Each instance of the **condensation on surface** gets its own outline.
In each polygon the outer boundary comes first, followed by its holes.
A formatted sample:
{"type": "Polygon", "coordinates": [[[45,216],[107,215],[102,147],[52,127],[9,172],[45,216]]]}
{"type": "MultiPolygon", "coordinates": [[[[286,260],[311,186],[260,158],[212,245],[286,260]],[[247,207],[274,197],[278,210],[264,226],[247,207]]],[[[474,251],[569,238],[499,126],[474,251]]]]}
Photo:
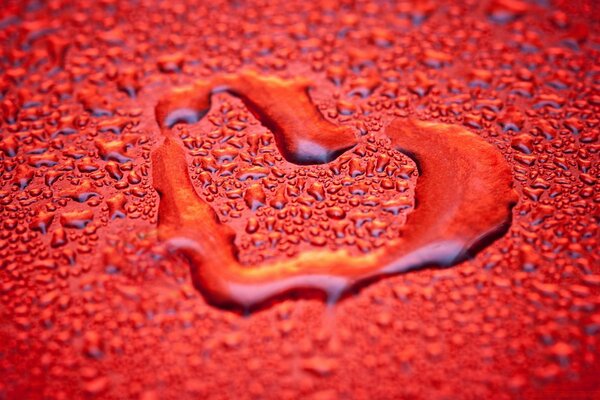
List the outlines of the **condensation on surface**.
{"type": "MultiPolygon", "coordinates": [[[[103,1],[88,3],[53,0],[47,2],[7,1],[0,15],[0,398],[256,398],[260,399],[483,398],[597,398],[600,275],[598,253],[598,111],[598,5],[593,1],[524,1],[520,0],[352,2],[103,1]],[[153,159],[168,131],[182,156],[197,197],[213,209],[222,233],[229,231],[242,274],[266,274],[269,266],[314,251],[344,251],[353,262],[385,250],[426,226],[410,226],[418,211],[427,209],[418,189],[428,181],[419,171],[420,156],[397,144],[419,130],[419,123],[429,131],[463,132],[501,157],[519,197],[503,234],[478,244],[469,258],[447,269],[427,268],[360,283],[333,305],[311,289],[269,300],[258,310],[241,314],[213,306],[198,289],[193,259],[176,249],[161,229],[153,159]],[[222,80],[209,96],[198,96],[199,83],[237,74],[253,70],[265,88],[274,82],[295,80],[307,92],[281,104],[258,87],[243,91],[222,80]],[[288,130],[317,115],[319,129],[334,133],[334,147],[308,125],[288,130]],[[155,107],[168,98],[174,106],[160,118],[155,107]],[[280,106],[294,109],[278,125],[280,106]],[[312,104],[308,117],[300,104],[312,104]]],[[[464,165],[435,172],[457,180],[439,193],[455,196],[468,184],[478,188],[477,171],[464,165]]],[[[429,140],[412,144],[450,165],[457,155],[436,154],[429,140]]],[[[471,214],[458,214],[477,224],[491,216],[474,207],[471,214]]],[[[484,183],[497,173],[479,177],[484,183]]],[[[318,281],[336,280],[329,274],[318,281]]]]}
{"type": "Polygon", "coordinates": [[[154,188],[159,192],[158,227],[159,239],[167,241],[189,261],[195,286],[211,304],[250,307],[290,292],[300,293],[310,289],[319,290],[331,300],[356,285],[375,278],[427,266],[446,267],[454,265],[506,232],[511,220],[511,209],[517,201],[510,170],[500,151],[460,126],[398,118],[385,127],[383,135],[391,144],[391,149],[377,149],[375,134],[358,140],[346,127],[338,127],[323,119],[308,96],[309,84],[293,79],[265,78],[249,71],[235,75],[216,76],[211,82],[201,81],[189,88],[172,90],[158,102],[155,112],[164,140],[152,156],[154,188]],[[198,149],[201,181],[196,187],[188,172],[188,161],[171,122],[184,111],[197,115],[206,115],[214,88],[223,88],[239,96],[254,109],[258,119],[272,131],[277,151],[255,145],[257,137],[243,137],[237,147],[224,138],[227,147],[212,150],[210,143],[198,149]],[[276,252],[287,255],[275,261],[265,259],[265,249],[258,246],[240,249],[234,239],[245,231],[232,229],[221,221],[217,210],[227,210],[227,205],[240,212],[235,217],[244,222],[252,243],[264,241],[276,252]],[[413,207],[407,180],[415,168],[409,167],[409,172],[389,161],[400,158],[400,154],[409,155],[418,166],[419,181],[416,187],[416,209],[410,213],[406,228],[393,218],[413,207]],[[245,258],[267,261],[247,269],[239,260],[245,258]],[[314,143],[318,150],[307,155],[301,143],[314,143]],[[288,174],[285,161],[303,165],[288,174]],[[304,242],[304,250],[292,255],[291,249],[304,242]],[[266,228],[266,236],[254,235],[259,227],[266,228]],[[355,245],[366,254],[358,255],[350,252],[355,245]],[[221,187],[230,187],[221,197],[228,200],[218,200],[221,187]],[[320,177],[311,183],[304,182],[304,176],[320,177]],[[313,168],[305,164],[309,161],[326,168],[313,168]],[[271,208],[271,216],[256,211],[271,208]],[[315,250],[333,240],[327,250],[315,250]],[[203,188],[204,197],[198,196],[197,187],[203,188]],[[273,213],[281,228],[275,228],[273,213]],[[368,146],[373,149],[368,153],[361,149],[368,146]]]}

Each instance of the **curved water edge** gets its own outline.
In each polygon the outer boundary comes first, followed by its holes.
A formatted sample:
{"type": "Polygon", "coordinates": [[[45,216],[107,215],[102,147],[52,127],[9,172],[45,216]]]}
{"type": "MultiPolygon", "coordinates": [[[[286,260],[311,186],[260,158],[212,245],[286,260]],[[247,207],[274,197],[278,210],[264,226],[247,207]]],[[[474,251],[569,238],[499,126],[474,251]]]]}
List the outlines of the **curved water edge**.
{"type": "Polygon", "coordinates": [[[390,242],[384,247],[359,256],[352,255],[347,251],[310,250],[288,259],[261,264],[260,268],[242,266],[236,257],[235,231],[221,223],[212,207],[198,196],[189,175],[184,151],[172,134],[173,114],[183,109],[195,111],[184,115],[198,115],[199,120],[210,107],[210,95],[216,90],[225,88],[242,99],[274,134],[277,146],[286,160],[300,164],[330,162],[356,143],[346,127],[338,127],[324,119],[310,101],[305,82],[261,77],[252,73],[245,74],[218,78],[213,83],[201,82],[188,89],[177,90],[162,99],[156,107],[157,120],[165,139],[152,156],[154,185],[160,196],[158,231],[160,239],[167,241],[188,260],[195,286],[211,304],[226,307],[250,308],[292,291],[307,289],[320,291],[330,298],[335,298],[352,287],[379,277],[427,266],[447,267],[457,264],[505,233],[511,221],[511,208],[516,202],[516,194],[512,187],[511,170],[500,152],[481,138],[460,126],[406,119],[396,119],[386,127],[385,134],[391,139],[393,147],[413,159],[418,164],[419,174],[416,190],[416,207],[408,217],[401,239],[390,242]],[[302,142],[314,143],[310,157],[302,157],[302,142]]]}

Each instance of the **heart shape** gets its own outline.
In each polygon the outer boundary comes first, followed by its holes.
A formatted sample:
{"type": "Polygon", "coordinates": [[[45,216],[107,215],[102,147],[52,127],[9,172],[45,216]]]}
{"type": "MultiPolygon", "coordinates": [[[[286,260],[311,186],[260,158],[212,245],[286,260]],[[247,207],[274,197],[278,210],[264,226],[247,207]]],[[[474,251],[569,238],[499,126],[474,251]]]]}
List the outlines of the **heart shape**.
{"type": "Polygon", "coordinates": [[[516,201],[511,172],[501,153],[482,139],[459,126],[397,118],[384,130],[394,149],[407,155],[417,163],[419,175],[416,191],[417,207],[409,214],[406,226],[399,230],[401,237],[358,257],[346,250],[309,250],[287,259],[267,262],[259,268],[248,268],[239,262],[234,230],[220,222],[215,210],[198,196],[189,174],[184,150],[171,129],[178,121],[198,122],[211,107],[211,95],[216,92],[227,91],[240,99],[274,135],[278,150],[287,161],[300,165],[333,163],[342,154],[357,160],[348,151],[358,144],[351,128],[335,125],[324,119],[312,103],[308,94],[309,82],[301,79],[286,80],[272,77],[263,77],[253,72],[244,72],[236,75],[224,75],[208,81],[200,81],[191,87],[175,90],[160,100],[155,109],[157,120],[165,139],[152,156],[154,185],[160,196],[158,223],[159,238],[168,242],[189,261],[195,285],[210,303],[220,306],[253,307],[274,297],[298,289],[310,288],[322,291],[332,298],[360,282],[425,266],[451,266],[465,259],[471,251],[491,242],[505,232],[511,221],[511,209],[516,201]]]}

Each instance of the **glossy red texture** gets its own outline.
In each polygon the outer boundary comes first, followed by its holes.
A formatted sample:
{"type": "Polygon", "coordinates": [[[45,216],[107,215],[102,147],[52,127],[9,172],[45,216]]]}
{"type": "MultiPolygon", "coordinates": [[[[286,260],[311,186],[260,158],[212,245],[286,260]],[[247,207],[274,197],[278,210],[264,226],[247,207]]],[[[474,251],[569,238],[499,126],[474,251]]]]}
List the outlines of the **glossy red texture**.
{"type": "MultiPolygon", "coordinates": [[[[294,191],[282,184],[268,197],[270,186],[266,177],[270,170],[284,171],[291,166],[283,162],[264,163],[260,155],[269,151],[247,136],[248,154],[243,142],[226,150],[212,152],[218,163],[241,157],[255,165],[246,167],[243,161],[237,163],[236,180],[249,183],[237,185],[252,216],[239,216],[247,225],[252,217],[258,225],[267,225],[266,217],[258,211],[269,206],[292,213],[299,207],[305,207],[307,221],[321,214],[335,220],[350,221],[353,215],[362,215],[368,230],[378,205],[364,200],[370,185],[384,192],[396,186],[385,187],[385,180],[402,182],[402,172],[385,165],[389,153],[379,152],[376,161],[347,150],[345,157],[341,152],[367,140],[351,139],[351,129],[334,126],[318,114],[307,93],[309,85],[303,82],[262,77],[244,72],[238,75],[215,78],[211,83],[201,82],[187,89],[173,91],[160,100],[156,109],[157,122],[165,138],[152,157],[154,187],[159,194],[158,227],[159,239],[166,241],[189,261],[195,285],[211,304],[251,308],[278,296],[315,288],[333,300],[357,284],[383,276],[428,266],[447,267],[463,261],[471,252],[505,233],[511,221],[511,209],[518,197],[513,189],[511,172],[501,153],[482,139],[459,126],[397,118],[386,127],[382,136],[390,140],[393,150],[411,156],[418,165],[419,180],[416,186],[417,207],[409,216],[407,225],[400,230],[401,237],[361,256],[354,255],[346,249],[306,250],[295,256],[251,268],[239,263],[235,241],[235,232],[221,223],[213,205],[199,196],[189,175],[185,153],[171,128],[184,116],[187,122],[195,122],[208,111],[211,88],[222,88],[238,93],[256,110],[257,118],[273,132],[277,147],[285,160],[323,164],[325,168],[300,167],[297,173],[324,176],[325,185],[297,178],[294,191]],[[316,185],[336,189],[334,197],[316,190],[316,185]],[[257,168],[265,169],[264,174],[250,174],[257,168]],[[276,199],[281,192],[285,204],[276,199]],[[306,147],[312,150],[308,159],[306,147]],[[339,160],[331,158],[340,153],[339,160]]],[[[402,207],[404,195],[398,193],[389,200],[381,202],[384,212],[397,213],[402,207]]],[[[355,223],[355,230],[346,226],[336,232],[338,238],[359,236],[362,222],[355,223]]],[[[387,226],[381,223],[373,236],[377,237],[384,233],[387,226]]],[[[294,178],[295,172],[277,173],[280,178],[294,178]]],[[[200,186],[210,186],[213,178],[207,177],[200,186]]],[[[328,233],[326,227],[317,234],[325,238],[328,233]]]]}
{"type": "Polygon", "coordinates": [[[346,399],[599,398],[600,268],[598,245],[598,157],[599,68],[598,3],[591,1],[343,1],[339,2],[111,1],[87,2],[4,2],[0,14],[0,399],[85,398],[346,399]]]}

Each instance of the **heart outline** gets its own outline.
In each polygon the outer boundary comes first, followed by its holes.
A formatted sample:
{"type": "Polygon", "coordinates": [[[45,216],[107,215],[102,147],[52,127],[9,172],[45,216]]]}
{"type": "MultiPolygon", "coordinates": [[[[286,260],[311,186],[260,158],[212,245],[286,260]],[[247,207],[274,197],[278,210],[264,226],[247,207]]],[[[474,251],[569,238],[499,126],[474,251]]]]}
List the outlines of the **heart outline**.
{"type": "MultiPolygon", "coordinates": [[[[174,97],[167,97],[158,102],[156,115],[166,140],[152,154],[154,186],[160,196],[158,226],[159,238],[169,243],[188,260],[195,286],[211,304],[222,307],[252,308],[297,289],[315,289],[334,299],[351,288],[381,277],[427,266],[447,267],[463,261],[475,250],[491,242],[506,232],[511,220],[511,210],[517,199],[512,183],[512,173],[501,153],[483,139],[459,126],[407,119],[395,119],[384,129],[395,149],[407,155],[417,163],[419,174],[416,190],[416,206],[402,229],[404,236],[385,247],[357,257],[344,250],[329,251],[309,250],[289,259],[269,262],[257,270],[244,267],[237,262],[233,230],[220,222],[214,210],[198,196],[189,175],[184,150],[166,128],[167,113],[161,111],[174,97]]],[[[215,88],[228,90],[244,98],[250,97],[238,80],[241,76],[255,88],[266,80],[283,84],[289,81],[249,73],[233,76],[220,77],[208,82],[199,80],[192,88],[176,91],[175,104],[181,103],[187,95],[202,108],[210,107],[210,96],[215,88]]],[[[344,138],[342,147],[349,148],[344,138]]],[[[299,87],[307,87],[302,80],[299,87]]],[[[283,107],[284,115],[290,107],[283,107]]]]}

